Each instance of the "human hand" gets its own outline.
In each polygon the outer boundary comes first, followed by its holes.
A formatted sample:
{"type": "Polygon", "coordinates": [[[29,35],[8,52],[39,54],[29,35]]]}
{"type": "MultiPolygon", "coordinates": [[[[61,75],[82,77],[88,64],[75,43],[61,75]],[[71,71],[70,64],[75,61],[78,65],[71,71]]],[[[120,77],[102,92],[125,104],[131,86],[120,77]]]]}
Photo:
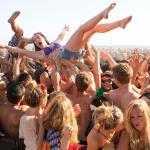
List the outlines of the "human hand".
{"type": "Polygon", "coordinates": [[[6,48],[6,45],[2,44],[0,44],[0,47],[1,49],[6,48]]]}
{"type": "Polygon", "coordinates": [[[81,112],[81,108],[79,104],[76,104],[72,107],[74,108],[75,116],[76,117],[78,117],[79,116],[81,112]]]}
{"type": "Polygon", "coordinates": [[[65,143],[68,142],[69,142],[73,132],[73,129],[71,125],[70,124],[66,126],[62,131],[61,137],[62,135],[61,142],[64,142],[62,143],[66,142],[65,143]]]}
{"type": "Polygon", "coordinates": [[[53,81],[53,83],[59,84],[60,80],[61,80],[59,72],[55,71],[52,71],[51,74],[51,78],[53,81]]]}
{"type": "Polygon", "coordinates": [[[103,60],[108,60],[109,58],[109,54],[105,51],[101,51],[100,54],[100,58],[103,60]]]}
{"type": "Polygon", "coordinates": [[[64,30],[69,31],[70,30],[70,26],[65,24],[64,29],[64,30]]]}

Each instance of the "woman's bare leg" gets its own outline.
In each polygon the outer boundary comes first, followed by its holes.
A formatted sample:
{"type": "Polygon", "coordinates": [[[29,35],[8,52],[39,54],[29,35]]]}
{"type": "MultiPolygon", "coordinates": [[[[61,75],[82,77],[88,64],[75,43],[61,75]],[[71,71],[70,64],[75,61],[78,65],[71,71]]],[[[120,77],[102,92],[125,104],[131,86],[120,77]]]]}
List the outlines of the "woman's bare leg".
{"type": "Polygon", "coordinates": [[[79,51],[83,44],[83,39],[85,35],[85,33],[89,31],[96,26],[98,22],[104,18],[108,18],[108,14],[110,11],[111,10],[114,8],[115,4],[116,3],[112,3],[110,6],[94,17],[89,20],[78,28],[75,32],[71,37],[65,46],[65,48],[66,48],[71,51],[79,51]]]}
{"type": "Polygon", "coordinates": [[[10,24],[12,29],[15,33],[17,36],[18,37],[24,36],[23,35],[23,31],[18,25],[15,20],[16,20],[16,19],[20,14],[20,12],[19,11],[15,11],[8,20],[8,21],[10,24]]]}
{"type": "Polygon", "coordinates": [[[85,43],[89,40],[92,35],[96,33],[103,33],[108,32],[112,30],[120,27],[124,29],[129,22],[131,21],[132,17],[133,16],[128,16],[130,17],[127,17],[118,21],[110,23],[104,24],[100,24],[95,26],[93,29],[86,33],[84,40],[85,43]]]}
{"type": "Polygon", "coordinates": [[[26,45],[26,42],[24,40],[20,40],[18,44],[18,47],[22,49],[24,49],[26,45]]]}

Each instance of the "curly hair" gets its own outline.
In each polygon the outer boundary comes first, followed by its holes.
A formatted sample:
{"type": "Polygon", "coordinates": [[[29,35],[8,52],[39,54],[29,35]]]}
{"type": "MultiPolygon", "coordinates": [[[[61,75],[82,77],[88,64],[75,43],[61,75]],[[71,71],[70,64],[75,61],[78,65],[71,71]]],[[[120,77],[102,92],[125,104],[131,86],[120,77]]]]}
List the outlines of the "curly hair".
{"type": "Polygon", "coordinates": [[[92,117],[93,119],[94,124],[98,124],[97,123],[101,125],[101,127],[103,127],[105,129],[112,129],[117,127],[117,126],[120,122],[121,121],[123,120],[123,115],[121,111],[118,107],[114,106],[116,107],[110,106],[101,106],[97,107],[93,113],[92,117]]]}

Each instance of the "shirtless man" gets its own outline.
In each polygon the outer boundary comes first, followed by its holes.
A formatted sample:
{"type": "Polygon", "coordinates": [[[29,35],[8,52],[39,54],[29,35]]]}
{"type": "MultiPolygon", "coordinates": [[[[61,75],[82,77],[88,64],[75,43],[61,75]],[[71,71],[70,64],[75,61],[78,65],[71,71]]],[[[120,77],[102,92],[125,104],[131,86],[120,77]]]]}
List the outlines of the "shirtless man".
{"type": "Polygon", "coordinates": [[[81,109],[81,112],[77,119],[78,120],[79,132],[79,139],[81,144],[86,144],[86,142],[85,131],[90,119],[90,105],[93,99],[93,96],[89,93],[86,92],[86,89],[89,87],[90,83],[89,77],[87,73],[86,72],[82,72],[82,73],[77,74],[75,80],[75,84],[76,88],[74,94],[73,92],[73,97],[71,99],[74,105],[75,104],[79,104],[81,109]]]}
{"type": "Polygon", "coordinates": [[[131,83],[131,79],[133,75],[133,71],[131,67],[126,63],[119,63],[121,64],[117,64],[114,68],[113,66],[112,72],[113,70],[113,75],[115,84],[120,88],[113,90],[112,89],[109,93],[108,92],[109,96],[111,103],[112,103],[117,106],[124,112],[126,108],[130,101],[131,101],[140,97],[140,95],[134,91],[131,83]]]}
{"type": "Polygon", "coordinates": [[[20,118],[23,113],[25,110],[20,105],[20,103],[23,99],[25,92],[25,88],[20,84],[15,81],[13,81],[8,85],[7,90],[7,96],[8,102],[0,105],[0,129],[5,136],[12,138],[18,138],[19,136],[19,126],[20,118]]]}

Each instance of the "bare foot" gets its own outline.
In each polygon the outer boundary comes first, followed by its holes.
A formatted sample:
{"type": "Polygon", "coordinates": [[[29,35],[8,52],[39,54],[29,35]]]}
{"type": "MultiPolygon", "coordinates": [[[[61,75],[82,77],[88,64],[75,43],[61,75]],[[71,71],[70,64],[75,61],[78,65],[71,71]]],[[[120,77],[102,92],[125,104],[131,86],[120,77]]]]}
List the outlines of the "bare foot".
{"type": "Polygon", "coordinates": [[[120,23],[120,27],[124,29],[129,22],[131,21],[132,17],[133,16],[128,16],[130,17],[127,17],[121,20],[120,23]]]}
{"type": "Polygon", "coordinates": [[[107,19],[108,18],[108,14],[110,10],[111,10],[115,7],[116,3],[113,3],[101,13],[103,14],[103,17],[107,19]]]}
{"type": "Polygon", "coordinates": [[[9,24],[10,23],[14,22],[16,18],[20,15],[20,11],[15,11],[8,20],[9,24]]]}

